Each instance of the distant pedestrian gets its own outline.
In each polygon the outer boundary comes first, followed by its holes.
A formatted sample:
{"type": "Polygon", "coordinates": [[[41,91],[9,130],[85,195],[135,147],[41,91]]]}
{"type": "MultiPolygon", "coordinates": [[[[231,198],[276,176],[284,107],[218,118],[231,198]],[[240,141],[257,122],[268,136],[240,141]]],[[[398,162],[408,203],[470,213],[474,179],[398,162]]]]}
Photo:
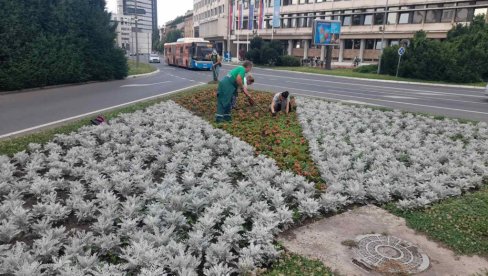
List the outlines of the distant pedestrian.
{"type": "Polygon", "coordinates": [[[213,81],[216,82],[218,81],[220,70],[221,65],[222,67],[221,58],[215,49],[214,49],[211,56],[212,66],[213,77],[213,81]]]}
{"type": "Polygon", "coordinates": [[[238,88],[241,88],[244,94],[248,97],[251,104],[255,104],[254,103],[249,94],[245,85],[244,87],[244,80],[246,73],[250,72],[254,64],[250,61],[245,61],[242,66],[238,66],[232,70],[219,82],[217,94],[217,105],[216,122],[231,121],[232,119],[231,114],[232,104],[232,100],[238,88]]]}

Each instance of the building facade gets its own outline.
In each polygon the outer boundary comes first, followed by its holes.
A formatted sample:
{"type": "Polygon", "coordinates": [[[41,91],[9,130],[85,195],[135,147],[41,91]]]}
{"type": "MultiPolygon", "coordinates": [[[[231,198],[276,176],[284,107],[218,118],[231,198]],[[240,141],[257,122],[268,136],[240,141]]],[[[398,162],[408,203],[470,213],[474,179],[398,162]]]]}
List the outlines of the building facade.
{"type": "Polygon", "coordinates": [[[185,14],[184,25],[184,37],[188,38],[195,37],[194,29],[193,12],[194,11],[189,11],[185,14]]]}
{"type": "Polygon", "coordinates": [[[152,49],[152,42],[153,30],[158,30],[157,25],[157,0],[117,0],[117,18],[120,31],[120,45],[123,48],[130,54],[140,53],[145,54],[151,53],[152,49]],[[136,43],[138,47],[136,52],[136,43]],[[137,29],[136,26],[136,19],[137,21],[137,29]]]}
{"type": "Polygon", "coordinates": [[[312,45],[312,27],[314,19],[331,20],[339,20],[342,25],[340,45],[334,47],[332,60],[341,62],[350,61],[356,57],[364,61],[374,62],[378,60],[381,49],[381,42],[383,35],[385,40],[385,47],[403,42],[407,43],[418,30],[426,30],[428,38],[445,39],[448,31],[457,23],[466,24],[472,21],[473,17],[480,14],[488,14],[488,0],[473,1],[459,0],[349,0],[281,0],[279,10],[279,27],[273,28],[272,23],[275,0],[263,0],[263,11],[260,11],[261,0],[194,0],[195,25],[200,29],[200,36],[215,42],[224,41],[227,37],[226,30],[230,29],[231,47],[232,54],[235,58],[238,51],[237,46],[246,51],[249,37],[260,36],[266,40],[277,40],[281,41],[288,54],[302,58],[321,57],[321,48],[312,45]],[[253,24],[249,24],[249,18],[252,3],[254,8],[253,24]],[[229,24],[228,16],[231,9],[233,24],[229,24]],[[262,12],[262,28],[259,28],[259,16],[262,12]],[[236,8],[228,9],[231,1],[236,8]],[[248,29],[249,25],[253,25],[253,29],[248,29]]]}
{"type": "Polygon", "coordinates": [[[193,20],[194,24],[194,33],[196,37],[200,37],[210,41],[214,44],[219,53],[223,55],[224,51],[227,51],[227,45],[230,31],[229,26],[229,10],[230,0],[194,0],[193,20]]]}

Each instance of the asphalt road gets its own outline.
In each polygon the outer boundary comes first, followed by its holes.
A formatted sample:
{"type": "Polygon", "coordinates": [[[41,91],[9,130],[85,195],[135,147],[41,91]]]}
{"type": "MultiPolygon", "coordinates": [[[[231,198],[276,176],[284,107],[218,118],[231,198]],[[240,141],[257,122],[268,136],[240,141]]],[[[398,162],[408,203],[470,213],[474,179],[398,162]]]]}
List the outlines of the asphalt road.
{"type": "MultiPolygon", "coordinates": [[[[164,94],[177,90],[208,82],[211,78],[211,72],[190,71],[161,64],[156,66],[160,69],[159,73],[147,77],[131,78],[124,80],[63,87],[5,94],[0,94],[0,137],[25,130],[31,130],[39,126],[141,99],[164,94]]],[[[429,113],[451,117],[488,121],[488,97],[483,94],[483,90],[478,89],[443,87],[412,84],[403,84],[339,78],[330,76],[304,74],[266,69],[254,68],[252,73],[256,79],[255,89],[278,92],[287,90],[296,95],[305,95],[354,103],[363,103],[411,111],[429,113]]],[[[227,65],[223,65],[221,76],[233,67],[227,65]]]]}

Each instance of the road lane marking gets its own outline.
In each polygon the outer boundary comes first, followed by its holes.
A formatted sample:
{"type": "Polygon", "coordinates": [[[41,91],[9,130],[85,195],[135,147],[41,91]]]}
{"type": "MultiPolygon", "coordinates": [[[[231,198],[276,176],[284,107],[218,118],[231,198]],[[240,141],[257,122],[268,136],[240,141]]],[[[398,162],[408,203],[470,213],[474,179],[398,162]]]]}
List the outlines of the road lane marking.
{"type": "Polygon", "coordinates": [[[416,100],[418,100],[418,98],[417,98],[402,96],[380,96],[385,98],[400,99],[416,100]]]}
{"type": "Polygon", "coordinates": [[[343,102],[353,104],[363,105],[374,106],[382,107],[381,105],[369,103],[360,101],[350,100],[340,100],[343,102]]]}
{"type": "MultiPolygon", "coordinates": [[[[386,94],[398,94],[400,93],[405,94],[404,92],[398,91],[389,91],[386,89],[379,89],[384,91],[370,90],[361,90],[360,92],[356,90],[350,90],[353,88],[339,87],[337,88],[339,89],[349,89],[344,91],[344,92],[357,94],[363,95],[365,94],[361,92],[381,93],[386,94]]],[[[466,103],[481,104],[483,105],[488,103],[484,102],[480,102],[470,101],[452,99],[446,98],[442,98],[426,97],[422,97],[422,99],[444,100],[445,101],[459,102],[466,103]]],[[[306,82],[286,81],[285,82],[293,84],[307,85],[311,86],[320,87],[324,87],[324,85],[305,83],[306,82]]],[[[440,94],[436,92],[435,92],[431,94],[440,94]]],[[[434,96],[428,93],[424,93],[432,96],[434,96]]],[[[416,93],[414,94],[418,94],[420,93],[416,93]]]]}
{"type": "Polygon", "coordinates": [[[120,86],[121,88],[134,87],[144,87],[156,85],[161,84],[167,83],[172,81],[164,81],[162,82],[153,83],[145,84],[132,84],[120,86]]]}
{"type": "Polygon", "coordinates": [[[3,139],[12,136],[18,135],[27,132],[33,131],[42,128],[58,124],[65,122],[74,120],[89,116],[117,108],[148,100],[160,97],[166,95],[177,93],[185,90],[197,87],[206,83],[200,82],[198,84],[186,87],[179,89],[161,93],[157,95],[151,96],[136,100],[121,104],[112,106],[94,111],[63,119],[51,122],[24,129],[6,134],[0,135],[0,139],[3,139]]]}
{"type": "MultiPolygon", "coordinates": [[[[307,81],[327,83],[356,86],[367,87],[371,87],[383,89],[387,89],[400,90],[416,92],[425,92],[441,94],[447,95],[462,96],[478,98],[486,98],[486,96],[481,95],[482,91],[479,91],[480,95],[459,94],[446,92],[433,91],[429,90],[420,90],[416,89],[402,88],[386,86],[371,85],[341,82],[334,81],[318,80],[312,79],[300,78],[285,76],[273,75],[258,73],[253,73],[253,75],[271,77],[278,78],[282,78],[298,80],[307,81]]],[[[479,92],[477,91],[469,91],[472,92],[479,92]]]]}
{"type": "MultiPolygon", "coordinates": [[[[302,91],[306,92],[324,94],[328,94],[336,96],[354,98],[366,100],[382,102],[399,104],[404,105],[408,105],[422,107],[427,107],[431,108],[462,112],[469,113],[473,113],[477,114],[488,115],[488,112],[484,112],[478,111],[468,110],[452,108],[436,106],[420,104],[411,103],[386,100],[372,98],[357,96],[352,96],[344,94],[340,94],[328,92],[324,92],[311,90],[301,89],[295,89],[294,87],[294,90],[302,91]]],[[[289,87],[262,84],[262,83],[258,85],[267,86],[269,86],[278,88],[289,89],[289,87]]]]}

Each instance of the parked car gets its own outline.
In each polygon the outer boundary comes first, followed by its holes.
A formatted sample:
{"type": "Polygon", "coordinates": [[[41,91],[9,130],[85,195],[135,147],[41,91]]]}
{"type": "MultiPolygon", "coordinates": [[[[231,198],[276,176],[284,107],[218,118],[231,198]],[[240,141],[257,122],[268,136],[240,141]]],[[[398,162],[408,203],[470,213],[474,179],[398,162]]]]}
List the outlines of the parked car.
{"type": "Polygon", "coordinates": [[[160,57],[156,54],[151,54],[149,58],[149,63],[160,63],[160,57]]]}
{"type": "Polygon", "coordinates": [[[485,88],[485,93],[484,91],[485,96],[488,96],[488,83],[485,88]]]}

